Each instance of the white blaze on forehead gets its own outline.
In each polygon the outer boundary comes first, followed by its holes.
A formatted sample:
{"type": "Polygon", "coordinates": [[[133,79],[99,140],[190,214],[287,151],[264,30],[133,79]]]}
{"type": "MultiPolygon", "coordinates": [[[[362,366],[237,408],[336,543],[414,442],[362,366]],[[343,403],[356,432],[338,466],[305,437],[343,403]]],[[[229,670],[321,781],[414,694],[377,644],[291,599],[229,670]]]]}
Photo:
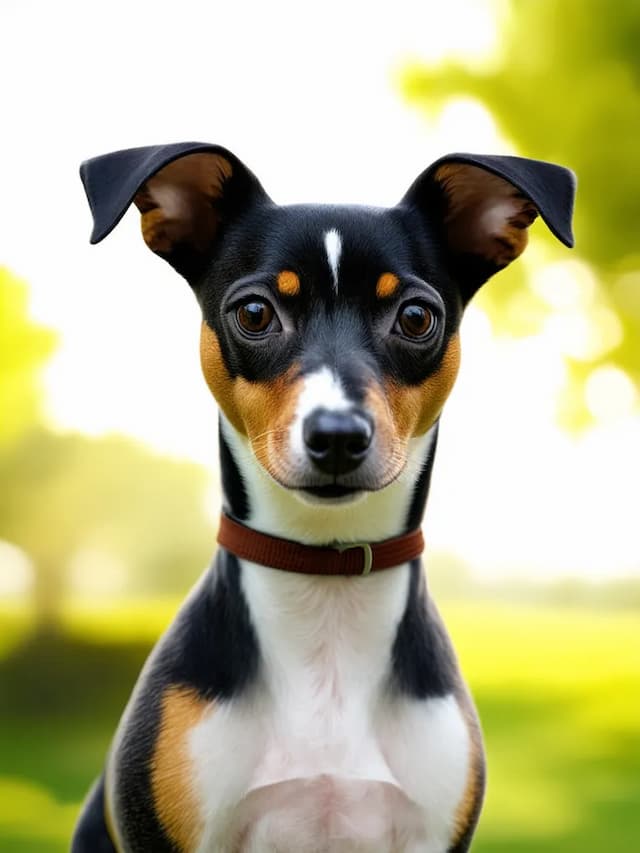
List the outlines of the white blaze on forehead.
{"type": "Polygon", "coordinates": [[[332,229],[324,233],[324,242],[328,260],[333,276],[334,289],[338,290],[338,274],[340,259],[342,248],[342,241],[339,233],[336,229],[332,229]]]}

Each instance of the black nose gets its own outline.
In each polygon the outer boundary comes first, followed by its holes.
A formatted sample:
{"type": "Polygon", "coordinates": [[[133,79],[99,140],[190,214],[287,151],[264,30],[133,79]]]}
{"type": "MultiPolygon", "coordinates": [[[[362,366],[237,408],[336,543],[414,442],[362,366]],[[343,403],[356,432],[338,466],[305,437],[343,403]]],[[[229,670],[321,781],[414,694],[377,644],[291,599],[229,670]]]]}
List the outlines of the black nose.
{"type": "Polygon", "coordinates": [[[316,467],[325,473],[336,476],[346,474],[356,469],[366,457],[373,437],[373,423],[365,413],[356,411],[331,411],[320,408],[315,410],[306,417],[303,424],[303,436],[307,452],[316,467]]]}

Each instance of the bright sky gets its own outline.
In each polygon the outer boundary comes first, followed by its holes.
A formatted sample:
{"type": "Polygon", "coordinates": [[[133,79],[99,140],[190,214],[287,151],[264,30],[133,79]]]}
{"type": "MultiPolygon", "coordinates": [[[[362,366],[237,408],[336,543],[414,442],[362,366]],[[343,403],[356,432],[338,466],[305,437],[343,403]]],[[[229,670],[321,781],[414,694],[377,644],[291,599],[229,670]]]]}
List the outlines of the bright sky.
{"type": "MultiPolygon", "coordinates": [[[[410,57],[433,61],[459,56],[476,65],[490,58],[498,42],[492,0],[292,3],[116,2],[104,3],[5,1],[0,9],[3,149],[0,171],[0,260],[33,285],[33,315],[61,332],[61,347],[46,376],[49,413],[55,425],[95,433],[124,431],[159,449],[215,465],[215,409],[198,371],[198,309],[186,285],[141,243],[136,213],[131,213],[101,246],[89,247],[90,216],[76,172],[81,159],[118,148],[191,139],[220,143],[232,149],[254,170],[275,200],[284,203],[303,201],[393,204],[431,160],[450,150],[509,151],[485,110],[475,102],[456,101],[431,123],[401,102],[396,84],[398,68],[410,57]]],[[[637,513],[640,473],[634,393],[623,375],[605,368],[590,383],[590,404],[602,423],[579,440],[570,439],[554,426],[555,399],[563,377],[563,355],[572,348],[598,346],[598,335],[618,333],[605,318],[596,331],[581,327],[578,307],[590,294],[589,272],[560,248],[553,264],[536,273],[535,287],[560,313],[540,336],[524,340],[493,340],[482,312],[472,307],[463,328],[463,371],[443,421],[442,439],[426,528],[429,547],[455,553],[486,576],[571,574],[594,579],[632,573],[638,569],[637,513]]]]}

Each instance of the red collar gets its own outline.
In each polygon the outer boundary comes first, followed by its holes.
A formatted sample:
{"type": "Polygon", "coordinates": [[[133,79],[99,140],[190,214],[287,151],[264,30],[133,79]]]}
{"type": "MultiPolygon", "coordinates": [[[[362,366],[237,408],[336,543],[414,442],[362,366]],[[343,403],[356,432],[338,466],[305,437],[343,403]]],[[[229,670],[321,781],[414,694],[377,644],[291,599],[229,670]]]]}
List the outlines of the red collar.
{"type": "Polygon", "coordinates": [[[418,529],[398,537],[374,543],[358,543],[329,546],[311,546],[261,533],[222,514],[217,540],[220,545],[240,558],[272,568],[295,573],[325,575],[362,575],[396,566],[419,557],[424,549],[422,530],[418,529]]]}

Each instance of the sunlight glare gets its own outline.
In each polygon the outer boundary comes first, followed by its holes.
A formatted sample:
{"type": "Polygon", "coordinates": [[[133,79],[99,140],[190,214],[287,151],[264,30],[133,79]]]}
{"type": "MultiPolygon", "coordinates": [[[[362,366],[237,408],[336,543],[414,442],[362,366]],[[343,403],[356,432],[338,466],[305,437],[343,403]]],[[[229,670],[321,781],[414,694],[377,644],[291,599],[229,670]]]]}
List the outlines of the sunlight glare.
{"type": "MultiPolygon", "coordinates": [[[[585,262],[573,259],[536,265],[530,268],[529,279],[531,288],[552,308],[562,311],[576,309],[587,309],[593,302],[596,294],[597,280],[590,266],[585,262]]],[[[528,252],[530,261],[532,253],[528,252]]]]}
{"type": "Polygon", "coordinates": [[[487,108],[477,100],[467,97],[458,97],[447,101],[434,125],[442,144],[443,151],[452,151],[471,148],[480,153],[509,153],[511,150],[499,132],[496,123],[487,108]]]}
{"type": "Polygon", "coordinates": [[[614,285],[614,293],[617,301],[626,314],[637,319],[640,318],[640,272],[632,272],[621,275],[614,285]]]}
{"type": "Polygon", "coordinates": [[[76,593],[93,597],[114,596],[126,590],[128,577],[127,566],[115,557],[101,549],[86,546],[79,549],[70,562],[68,569],[70,585],[76,593]]]}
{"type": "Polygon", "coordinates": [[[613,365],[604,365],[596,368],[589,376],[586,383],[585,392],[587,407],[594,418],[600,422],[616,421],[631,414],[638,401],[638,396],[636,388],[632,381],[623,370],[613,365]]]}
{"type": "Polygon", "coordinates": [[[545,323],[543,334],[554,346],[559,351],[569,357],[587,361],[594,360],[601,357],[621,343],[623,335],[623,330],[619,318],[608,308],[600,306],[586,313],[578,311],[568,311],[551,315],[545,323]]]}
{"type": "Polygon", "coordinates": [[[637,573],[636,509],[633,494],[640,477],[640,456],[637,452],[638,418],[632,414],[631,384],[621,370],[596,371],[591,394],[597,412],[616,406],[620,418],[604,420],[580,437],[560,431],[555,422],[557,399],[568,376],[563,349],[552,345],[546,333],[518,340],[492,337],[487,319],[471,304],[462,325],[462,363],[459,378],[443,415],[432,492],[424,528],[431,548],[457,556],[478,578],[500,580],[523,578],[546,580],[562,575],[597,581],[637,573]],[[602,518],[607,517],[607,536],[602,535],[602,518]],[[459,519],[464,517],[464,531],[459,529],[459,519]]]}
{"type": "MultiPolygon", "coordinates": [[[[411,34],[407,34],[403,48],[403,61],[415,61],[435,65],[448,60],[458,62],[478,70],[485,68],[490,64],[498,47],[498,29],[496,25],[500,4],[493,0],[448,0],[448,3],[412,3],[414,25],[411,34]]],[[[395,19],[401,18],[402,12],[395,19]]]]}
{"type": "Polygon", "coordinates": [[[32,561],[24,551],[13,544],[0,540],[0,598],[19,597],[26,596],[32,589],[34,581],[34,569],[32,561]]]}
{"type": "Polygon", "coordinates": [[[590,361],[600,358],[622,342],[624,333],[622,325],[617,315],[605,304],[598,288],[598,282],[592,270],[586,263],[574,259],[565,261],[545,263],[538,267],[528,267],[532,290],[554,311],[545,322],[542,334],[549,345],[569,358],[590,361]]]}
{"type": "MultiPolygon", "coordinates": [[[[1,260],[32,284],[34,316],[60,333],[61,344],[45,375],[50,422],[57,427],[100,435],[114,430],[133,436],[159,451],[216,467],[217,430],[214,404],[202,380],[198,357],[199,311],[189,287],[141,244],[137,212],[130,212],[104,245],[88,247],[90,217],[76,172],[81,159],[118,148],[184,139],[204,139],[230,147],[254,170],[277,203],[316,202],[392,205],[433,159],[454,150],[515,154],[484,105],[468,97],[456,97],[432,115],[406,106],[392,76],[411,59],[434,64],[452,59],[486,68],[500,51],[498,17],[509,10],[500,0],[399,1],[392,6],[348,4],[329,0],[311,24],[306,6],[291,3],[249,4],[244,0],[218,7],[188,0],[169,14],[116,0],[101,22],[100,40],[78,38],[77,18],[68,6],[40,4],[37,27],[28,3],[14,4],[14,37],[6,41],[0,60],[6,80],[20,74],[20,85],[4,87],[6,127],[20,127],[20,134],[6,134],[0,230],[4,242],[1,260]],[[54,210],[34,247],[33,194],[25,192],[25,177],[38,162],[54,210]],[[133,85],[149,76],[148,54],[138,48],[140,31],[151,44],[173,44],[172,71],[158,86],[133,85]],[[73,134],[49,132],[53,128],[73,127],[73,134]],[[241,53],[238,39],[218,36],[242,32],[241,53]],[[114,7],[126,15],[126,28],[114,7]]],[[[628,571],[637,549],[634,521],[625,527],[627,503],[612,510],[609,535],[597,537],[598,521],[621,491],[620,474],[640,480],[633,467],[635,417],[607,422],[605,407],[621,416],[632,411],[635,398],[624,375],[599,367],[588,380],[588,404],[599,425],[579,445],[556,427],[557,398],[567,379],[567,356],[602,357],[621,340],[622,328],[600,296],[589,269],[576,260],[534,267],[547,252],[533,240],[522,261],[533,274],[534,292],[558,315],[527,340],[493,339],[488,318],[472,304],[464,321],[461,377],[445,410],[427,523],[429,546],[457,554],[481,573],[545,575],[572,572],[596,577],[628,571]],[[586,471],[603,478],[596,495],[585,490],[586,471]]],[[[79,553],[70,570],[88,585],[103,560],[106,583],[118,588],[118,570],[100,555],[79,553]]],[[[619,278],[614,295],[634,317],[640,315],[640,291],[633,273],[619,278]]]]}

